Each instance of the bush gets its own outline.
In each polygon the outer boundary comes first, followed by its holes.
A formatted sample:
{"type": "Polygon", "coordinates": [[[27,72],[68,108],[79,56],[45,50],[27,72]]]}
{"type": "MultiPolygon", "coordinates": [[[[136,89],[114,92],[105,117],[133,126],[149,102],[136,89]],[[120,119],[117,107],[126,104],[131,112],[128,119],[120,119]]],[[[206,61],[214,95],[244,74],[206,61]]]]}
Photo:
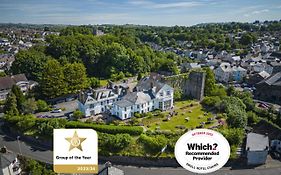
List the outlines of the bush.
{"type": "Polygon", "coordinates": [[[219,131],[222,133],[222,134],[228,141],[231,146],[234,145],[238,146],[238,145],[242,144],[245,134],[243,129],[233,128],[229,128],[227,129],[223,129],[219,131]]]}
{"type": "Polygon", "coordinates": [[[43,100],[38,100],[37,103],[37,112],[45,112],[50,110],[50,109],[47,103],[43,100]]]}
{"type": "Polygon", "coordinates": [[[127,147],[128,147],[132,140],[132,137],[128,134],[118,134],[114,135],[102,133],[98,133],[99,145],[103,150],[109,150],[107,151],[117,152],[127,147]]]}
{"type": "Polygon", "coordinates": [[[128,133],[126,134],[135,135],[139,135],[143,133],[143,128],[138,126],[121,126],[105,125],[101,125],[89,123],[84,123],[75,121],[71,121],[66,124],[66,128],[90,128],[100,132],[111,134],[128,133]]]}
{"type": "Polygon", "coordinates": [[[250,125],[252,125],[257,123],[258,121],[259,120],[257,115],[255,115],[257,114],[251,111],[249,111],[248,113],[247,111],[248,123],[250,125]]]}
{"type": "Polygon", "coordinates": [[[215,106],[221,102],[221,99],[217,96],[214,96],[210,97],[205,97],[202,102],[202,104],[210,107],[214,107],[215,106]]]}
{"type": "Polygon", "coordinates": [[[152,137],[142,134],[139,138],[139,141],[145,146],[146,150],[147,150],[153,153],[157,153],[161,151],[162,148],[166,145],[167,145],[167,140],[164,136],[160,135],[159,135],[152,137]]]}

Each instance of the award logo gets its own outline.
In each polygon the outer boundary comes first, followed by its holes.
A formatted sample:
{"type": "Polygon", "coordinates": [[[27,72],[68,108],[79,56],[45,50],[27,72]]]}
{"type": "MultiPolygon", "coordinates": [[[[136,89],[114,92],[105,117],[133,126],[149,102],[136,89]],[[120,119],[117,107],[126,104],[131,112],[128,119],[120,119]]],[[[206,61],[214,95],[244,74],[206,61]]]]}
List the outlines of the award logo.
{"type": "Polygon", "coordinates": [[[180,137],[175,146],[175,156],[179,164],[184,168],[194,173],[210,173],[216,171],[224,166],[228,160],[230,155],[230,147],[228,142],[223,135],[213,130],[205,129],[196,129],[186,133],[180,137]]]}
{"type": "Polygon", "coordinates": [[[98,173],[98,139],[96,131],[89,129],[54,129],[53,138],[53,146],[54,150],[53,153],[54,171],[57,173],[77,173],[81,174],[98,173]]]}

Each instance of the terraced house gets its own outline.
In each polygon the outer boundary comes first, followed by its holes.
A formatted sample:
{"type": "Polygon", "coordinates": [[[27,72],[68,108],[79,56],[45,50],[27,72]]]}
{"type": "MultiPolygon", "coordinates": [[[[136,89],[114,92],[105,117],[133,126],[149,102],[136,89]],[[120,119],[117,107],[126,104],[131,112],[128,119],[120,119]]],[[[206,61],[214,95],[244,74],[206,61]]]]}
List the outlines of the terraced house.
{"type": "Polygon", "coordinates": [[[116,116],[122,120],[130,118],[134,116],[134,113],[146,113],[155,109],[166,110],[173,108],[173,97],[174,89],[170,86],[150,77],[146,77],[141,80],[132,90],[125,85],[119,85],[109,88],[97,90],[92,90],[92,92],[84,92],[80,94],[78,103],[79,109],[83,112],[86,117],[106,112],[116,116]]]}

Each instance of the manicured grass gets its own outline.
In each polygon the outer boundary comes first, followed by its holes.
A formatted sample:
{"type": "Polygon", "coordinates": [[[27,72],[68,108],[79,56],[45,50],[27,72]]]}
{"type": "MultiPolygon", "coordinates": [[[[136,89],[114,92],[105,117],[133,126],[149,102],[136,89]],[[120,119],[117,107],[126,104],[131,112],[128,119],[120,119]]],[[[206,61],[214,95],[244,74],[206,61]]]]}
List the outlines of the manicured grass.
{"type": "MultiPolygon", "coordinates": [[[[206,112],[204,111],[202,107],[198,102],[192,101],[181,101],[175,103],[175,107],[174,109],[177,114],[178,115],[173,115],[169,121],[164,121],[164,119],[168,116],[169,112],[164,112],[164,118],[157,117],[157,116],[149,118],[143,118],[142,122],[147,128],[151,130],[156,130],[154,129],[158,128],[161,130],[168,130],[172,131],[181,130],[175,127],[178,126],[184,126],[189,129],[191,129],[195,128],[200,125],[201,122],[207,122],[207,119],[213,117],[212,113],[206,112]],[[189,119],[189,121],[186,120],[187,116],[189,119]]],[[[206,124],[205,127],[206,128],[212,125],[213,124],[206,124]]]]}

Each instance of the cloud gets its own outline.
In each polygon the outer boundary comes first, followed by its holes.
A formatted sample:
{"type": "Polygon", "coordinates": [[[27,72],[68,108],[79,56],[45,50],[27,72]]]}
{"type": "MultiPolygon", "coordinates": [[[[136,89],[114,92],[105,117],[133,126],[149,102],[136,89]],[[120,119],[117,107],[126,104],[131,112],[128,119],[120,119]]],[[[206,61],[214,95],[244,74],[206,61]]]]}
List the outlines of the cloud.
{"type": "Polygon", "coordinates": [[[257,14],[264,13],[270,11],[267,9],[262,9],[264,10],[253,11],[252,14],[257,14]]]}
{"type": "Polygon", "coordinates": [[[263,9],[261,10],[257,10],[253,11],[250,13],[244,14],[245,17],[249,17],[255,15],[269,12],[269,10],[267,9],[263,9]]]}
{"type": "Polygon", "coordinates": [[[156,3],[151,1],[141,0],[135,0],[127,2],[132,5],[141,6],[147,8],[161,9],[170,8],[186,8],[193,7],[203,5],[205,4],[202,2],[197,1],[181,2],[164,3],[156,3]]]}

